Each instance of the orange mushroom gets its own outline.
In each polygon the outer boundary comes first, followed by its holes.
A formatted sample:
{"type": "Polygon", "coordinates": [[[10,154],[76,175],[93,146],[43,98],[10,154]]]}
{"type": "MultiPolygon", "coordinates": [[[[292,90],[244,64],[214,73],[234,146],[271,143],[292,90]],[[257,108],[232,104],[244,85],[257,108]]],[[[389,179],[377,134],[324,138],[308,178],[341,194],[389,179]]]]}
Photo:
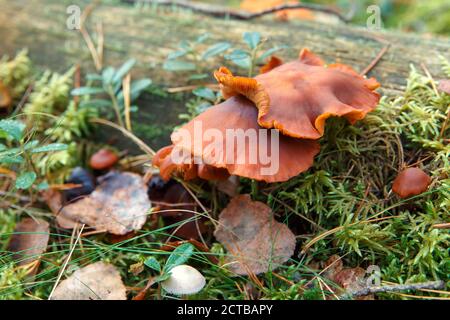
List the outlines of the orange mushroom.
{"type": "Polygon", "coordinates": [[[373,90],[379,87],[379,83],[373,78],[367,79],[357,74],[351,67],[340,64],[334,64],[326,67],[321,59],[306,49],[302,49],[298,60],[283,64],[253,78],[235,76],[224,66],[214,73],[215,77],[221,85],[223,96],[227,98],[241,94],[251,100],[256,106],[258,110],[258,124],[266,129],[274,128],[280,130],[284,134],[295,138],[316,139],[320,138],[323,134],[326,119],[332,116],[344,116],[352,123],[364,118],[367,113],[375,109],[381,96],[373,90]]]}
{"type": "Polygon", "coordinates": [[[12,99],[8,89],[7,88],[0,80],[0,108],[5,108],[10,106],[12,102],[12,99]]]}
{"type": "MultiPolygon", "coordinates": [[[[241,2],[240,7],[242,9],[249,12],[259,12],[265,10],[285,4],[295,4],[299,1],[274,0],[245,0],[241,2]]],[[[307,20],[311,20],[314,16],[310,10],[304,9],[294,9],[292,10],[282,10],[275,13],[276,17],[281,20],[287,20],[293,18],[303,19],[307,20]]]]}
{"type": "Polygon", "coordinates": [[[180,174],[184,180],[191,180],[198,177],[207,180],[223,180],[228,179],[229,175],[226,169],[218,168],[203,164],[195,164],[193,159],[190,155],[187,163],[175,163],[171,157],[174,150],[174,145],[170,145],[162,148],[155,155],[152,162],[154,166],[159,167],[161,178],[166,181],[169,180],[172,174],[180,174]]]}
{"type": "Polygon", "coordinates": [[[392,189],[400,198],[407,198],[413,196],[418,195],[426,191],[431,182],[431,178],[422,170],[418,168],[413,167],[402,170],[399,175],[395,178],[392,189]]]}
{"type": "Polygon", "coordinates": [[[103,148],[98,151],[94,153],[90,159],[90,166],[94,169],[99,170],[103,170],[108,169],[115,165],[118,162],[119,158],[116,153],[108,149],[104,148],[103,148]]]}
{"type": "Polygon", "coordinates": [[[266,73],[279,66],[283,63],[281,59],[275,56],[271,56],[269,60],[265,65],[260,68],[260,74],[266,73]]]}
{"type": "MultiPolygon", "coordinates": [[[[276,131],[268,130],[259,126],[257,122],[258,111],[251,101],[241,96],[236,96],[208,109],[172,134],[171,140],[179,150],[183,150],[192,155],[194,159],[200,160],[211,167],[226,169],[230,174],[268,182],[275,182],[284,181],[305,171],[312,165],[314,156],[319,152],[319,145],[316,141],[297,139],[281,135],[276,131]],[[239,143],[235,140],[230,144],[229,133],[243,135],[254,132],[252,143],[239,143]],[[216,139],[207,139],[195,136],[196,126],[201,126],[203,133],[210,129],[217,133],[216,139]],[[278,155],[278,168],[268,168],[273,164],[261,158],[261,154],[278,155]],[[184,139],[184,134],[195,139],[184,139]],[[278,145],[273,145],[271,141],[276,141],[278,145]],[[271,136],[274,134],[278,135],[278,139],[271,136]],[[257,155],[252,159],[252,155],[257,155]]],[[[160,165],[160,170],[165,169],[160,165]]]]}

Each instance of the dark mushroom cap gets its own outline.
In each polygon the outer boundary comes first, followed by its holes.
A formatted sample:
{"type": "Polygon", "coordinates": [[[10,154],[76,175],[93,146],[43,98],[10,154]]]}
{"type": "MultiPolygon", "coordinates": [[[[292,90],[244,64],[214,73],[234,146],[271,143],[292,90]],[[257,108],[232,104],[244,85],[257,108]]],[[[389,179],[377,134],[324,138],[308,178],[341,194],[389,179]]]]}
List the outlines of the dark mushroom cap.
{"type": "Polygon", "coordinates": [[[98,170],[103,170],[108,169],[115,165],[118,161],[119,159],[116,153],[108,149],[103,148],[98,151],[91,156],[90,161],[90,165],[93,169],[98,170]]]}
{"type": "Polygon", "coordinates": [[[428,187],[431,182],[431,178],[422,170],[418,168],[408,168],[401,171],[394,181],[392,189],[400,198],[405,198],[421,194],[422,193],[427,190],[428,187]]]}

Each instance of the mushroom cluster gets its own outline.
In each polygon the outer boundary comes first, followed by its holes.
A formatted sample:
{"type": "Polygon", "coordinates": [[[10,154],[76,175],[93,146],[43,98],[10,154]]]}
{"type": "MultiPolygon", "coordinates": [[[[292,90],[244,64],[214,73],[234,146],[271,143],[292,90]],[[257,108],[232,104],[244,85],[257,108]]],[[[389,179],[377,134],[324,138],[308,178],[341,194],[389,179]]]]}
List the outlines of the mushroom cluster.
{"type": "Polygon", "coordinates": [[[177,173],[187,180],[199,177],[207,180],[226,179],[230,174],[268,182],[278,182],[285,181],[312,167],[314,157],[318,154],[320,147],[317,141],[323,135],[326,119],[335,116],[347,118],[351,124],[362,119],[378,105],[380,95],[374,91],[380,85],[374,78],[366,79],[348,66],[341,64],[326,65],[320,58],[307,49],[302,49],[298,59],[284,64],[279,58],[272,57],[266,65],[261,68],[261,73],[253,78],[234,76],[226,67],[222,67],[213,74],[221,86],[225,101],[208,109],[172,134],[171,139],[173,144],[159,150],[153,160],[153,164],[160,169],[161,176],[167,180],[172,174],[177,173]],[[231,150],[234,157],[231,162],[229,152],[219,152],[226,143],[225,138],[229,129],[237,131],[262,130],[265,134],[255,136],[255,143],[235,144],[231,150]],[[265,174],[263,168],[267,167],[267,163],[259,158],[250,160],[252,152],[258,154],[261,148],[270,153],[278,152],[279,167],[276,173],[265,174]],[[212,130],[218,134],[213,140],[195,136],[196,128],[200,125],[203,131],[212,130]],[[175,155],[186,159],[182,163],[173,161],[175,155]],[[195,139],[183,139],[183,135],[188,134],[195,139]],[[272,139],[272,135],[277,135],[277,140],[272,139]]]}

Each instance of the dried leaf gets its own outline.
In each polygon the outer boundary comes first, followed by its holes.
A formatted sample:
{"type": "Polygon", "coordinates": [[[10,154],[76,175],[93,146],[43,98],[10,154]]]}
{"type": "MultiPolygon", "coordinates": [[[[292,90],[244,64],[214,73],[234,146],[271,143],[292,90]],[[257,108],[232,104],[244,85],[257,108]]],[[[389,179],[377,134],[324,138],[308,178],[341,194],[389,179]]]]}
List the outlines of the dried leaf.
{"type": "Polygon", "coordinates": [[[83,223],[93,227],[97,230],[104,230],[110,233],[118,235],[123,235],[135,230],[140,230],[146,221],[148,212],[151,207],[150,201],[147,195],[147,187],[142,178],[137,174],[125,172],[123,173],[115,172],[111,172],[106,175],[99,178],[100,183],[94,191],[89,195],[73,203],[66,205],[61,208],[61,194],[49,193],[46,194],[47,202],[49,206],[57,215],[57,222],[63,228],[73,228],[76,222],[83,223]]]}
{"type": "MultiPolygon", "coordinates": [[[[326,270],[323,275],[327,278],[334,282],[346,291],[355,291],[360,290],[366,287],[365,280],[365,275],[366,271],[362,267],[349,268],[345,268],[342,261],[339,256],[334,255],[329,258],[325,264],[326,270]]],[[[358,297],[358,300],[368,300],[373,299],[373,295],[364,296],[358,297]]]]}
{"type": "Polygon", "coordinates": [[[126,300],[126,289],[119,273],[113,265],[102,262],[97,262],[77,270],[69,277],[61,282],[56,288],[52,297],[52,300],[126,300]]]}
{"type": "Polygon", "coordinates": [[[24,218],[17,224],[8,246],[8,251],[15,252],[14,259],[18,261],[18,265],[25,265],[33,262],[39,259],[41,254],[45,252],[46,250],[49,239],[49,224],[45,221],[40,219],[24,218]]]}
{"type": "Polygon", "coordinates": [[[227,263],[234,262],[229,265],[229,269],[238,274],[244,275],[252,273],[257,274],[266,272],[270,269],[274,269],[286,261],[293,255],[296,243],[294,234],[289,230],[287,226],[274,220],[273,215],[270,208],[261,202],[251,200],[249,195],[241,195],[232,199],[228,205],[221,213],[219,219],[219,226],[215,232],[215,236],[226,248],[229,252],[231,256],[227,258],[227,263]]]}

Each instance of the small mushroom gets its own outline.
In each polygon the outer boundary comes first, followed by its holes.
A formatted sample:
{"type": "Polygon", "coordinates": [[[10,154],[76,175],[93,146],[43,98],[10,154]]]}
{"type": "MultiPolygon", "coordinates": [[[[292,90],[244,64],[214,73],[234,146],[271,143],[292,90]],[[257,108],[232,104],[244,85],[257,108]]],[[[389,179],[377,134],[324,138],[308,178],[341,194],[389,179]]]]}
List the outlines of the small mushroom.
{"type": "Polygon", "coordinates": [[[399,175],[395,178],[392,189],[400,198],[405,198],[421,194],[422,193],[427,190],[428,187],[431,182],[431,178],[422,170],[418,168],[413,167],[402,170],[399,175]]]}
{"type": "Polygon", "coordinates": [[[361,76],[349,66],[338,64],[326,66],[322,60],[307,49],[303,49],[300,53],[299,59],[283,64],[253,78],[234,76],[228,68],[222,67],[213,74],[222,87],[223,96],[227,98],[238,95],[243,95],[252,101],[258,110],[258,124],[267,129],[275,128],[285,135],[297,138],[312,139],[318,139],[323,135],[326,119],[332,116],[346,117],[352,124],[364,118],[367,113],[374,110],[379,102],[380,95],[373,91],[380,86],[374,78],[368,79],[361,76]]]}
{"type": "Polygon", "coordinates": [[[104,148],[103,148],[98,151],[94,153],[90,159],[90,165],[93,169],[98,170],[103,170],[108,169],[115,165],[118,162],[119,158],[116,153],[108,149],[104,148]]]}
{"type": "Polygon", "coordinates": [[[206,283],[206,281],[204,277],[199,271],[192,267],[187,265],[179,265],[170,270],[170,277],[166,280],[161,283],[163,289],[167,292],[176,295],[182,295],[193,294],[197,293],[202,290],[206,283]]]}

